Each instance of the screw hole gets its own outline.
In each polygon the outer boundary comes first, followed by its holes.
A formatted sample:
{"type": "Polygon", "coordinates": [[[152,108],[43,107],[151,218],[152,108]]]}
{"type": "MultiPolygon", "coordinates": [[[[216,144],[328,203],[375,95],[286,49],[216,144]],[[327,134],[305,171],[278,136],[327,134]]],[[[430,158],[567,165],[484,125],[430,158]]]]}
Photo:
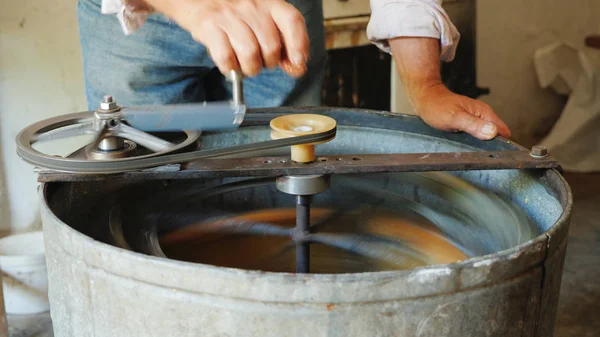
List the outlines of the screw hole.
{"type": "Polygon", "coordinates": [[[322,162],[326,162],[329,160],[326,158],[319,158],[319,161],[322,162]]]}
{"type": "Polygon", "coordinates": [[[270,160],[266,160],[262,162],[265,164],[270,164],[273,162],[270,160]]]}
{"type": "Polygon", "coordinates": [[[497,158],[497,156],[492,154],[488,155],[489,158],[497,158]]]}
{"type": "Polygon", "coordinates": [[[342,161],[342,158],[337,158],[334,160],[338,161],[342,161]]]}
{"type": "Polygon", "coordinates": [[[357,157],[353,157],[352,160],[355,161],[359,161],[363,158],[357,157]]]}
{"type": "Polygon", "coordinates": [[[109,126],[114,127],[118,125],[118,122],[117,121],[113,119],[114,120],[109,120],[108,122],[109,126]]]}
{"type": "Polygon", "coordinates": [[[286,160],[280,160],[279,163],[284,164],[282,163],[286,163],[286,160]]]}

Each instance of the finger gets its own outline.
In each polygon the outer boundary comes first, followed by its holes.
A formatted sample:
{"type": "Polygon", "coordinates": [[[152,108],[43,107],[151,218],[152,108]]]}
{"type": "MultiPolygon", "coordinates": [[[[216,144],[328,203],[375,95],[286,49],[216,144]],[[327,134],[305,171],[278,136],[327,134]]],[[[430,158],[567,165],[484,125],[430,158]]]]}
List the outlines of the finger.
{"type": "Polygon", "coordinates": [[[244,20],[254,33],[258,42],[265,67],[272,69],[278,66],[281,60],[282,52],[282,46],[281,37],[276,25],[269,12],[259,10],[254,7],[249,8],[244,8],[242,11],[244,20]]]}
{"type": "Polygon", "coordinates": [[[498,132],[498,134],[506,138],[511,138],[511,132],[509,128],[500,118],[493,110],[489,105],[481,101],[474,101],[477,102],[473,106],[469,108],[474,110],[468,112],[483,119],[496,125],[498,132]]]}
{"type": "Polygon", "coordinates": [[[229,38],[225,32],[219,28],[213,27],[208,34],[201,34],[198,36],[194,36],[194,39],[201,43],[206,47],[211,58],[221,73],[228,74],[232,70],[240,71],[240,66],[237,60],[235,53],[231,44],[229,38]]]}
{"type": "Polygon", "coordinates": [[[254,76],[259,73],[263,66],[261,51],[256,37],[249,26],[240,17],[227,17],[226,21],[223,25],[225,32],[229,38],[232,47],[234,51],[242,71],[245,76],[254,76]]]}
{"type": "Polygon", "coordinates": [[[449,128],[454,129],[468,133],[473,136],[479,139],[484,140],[489,140],[494,138],[498,133],[498,129],[497,125],[491,122],[475,116],[467,112],[461,112],[456,114],[452,120],[450,121],[449,128]]]}
{"type": "Polygon", "coordinates": [[[281,69],[289,75],[293,77],[300,77],[307,71],[307,67],[306,64],[297,65],[293,63],[288,59],[284,58],[281,62],[280,65],[281,69]]]}
{"type": "Polygon", "coordinates": [[[284,56],[282,63],[283,70],[294,76],[303,74],[306,70],[306,64],[309,54],[309,39],[304,18],[300,12],[291,4],[284,2],[273,2],[271,9],[271,15],[282,37],[284,56]]]}

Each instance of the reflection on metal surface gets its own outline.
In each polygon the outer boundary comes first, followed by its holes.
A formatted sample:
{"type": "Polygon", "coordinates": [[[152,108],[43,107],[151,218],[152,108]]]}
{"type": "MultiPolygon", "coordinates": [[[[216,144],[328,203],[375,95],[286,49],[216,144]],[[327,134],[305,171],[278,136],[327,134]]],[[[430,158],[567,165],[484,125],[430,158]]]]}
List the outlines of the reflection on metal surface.
{"type": "MultiPolygon", "coordinates": [[[[399,214],[381,212],[374,214],[372,210],[362,209],[344,214],[330,220],[319,233],[311,234],[308,241],[313,241],[310,250],[310,273],[341,273],[409,269],[424,265],[451,263],[466,259],[465,255],[429,223],[416,223],[399,214]]],[[[242,269],[292,273],[296,271],[296,258],[294,254],[294,246],[288,237],[266,235],[262,232],[251,234],[245,231],[241,231],[234,235],[222,233],[220,226],[215,226],[214,222],[202,222],[165,235],[160,240],[161,246],[167,257],[174,259],[242,269]],[[205,229],[212,226],[212,230],[205,229]]],[[[249,221],[267,223],[291,231],[296,219],[296,208],[280,208],[254,211],[237,216],[234,219],[242,223],[249,221]]],[[[318,223],[335,212],[331,209],[313,208],[310,217],[311,223],[318,223]]]]}
{"type": "Polygon", "coordinates": [[[293,230],[298,217],[291,201],[271,207],[261,200],[284,200],[290,197],[276,189],[274,179],[255,179],[212,187],[174,198],[158,194],[153,197],[164,201],[147,212],[131,209],[118,220],[112,212],[110,223],[112,242],[121,247],[156,256],[226,267],[277,272],[295,272],[296,258],[294,252],[295,242],[302,248],[310,244],[310,265],[310,273],[339,273],[410,269],[430,265],[449,264],[471,257],[493,253],[518,245],[539,235],[539,231],[524,213],[509,201],[476,187],[462,179],[447,173],[407,173],[395,174],[333,176],[331,190],[321,195],[314,195],[314,206],[309,214],[310,228],[299,236],[293,230]],[[401,188],[407,188],[444,199],[446,204],[409,198],[401,188]],[[243,201],[248,193],[254,196],[253,200],[243,201]]]}

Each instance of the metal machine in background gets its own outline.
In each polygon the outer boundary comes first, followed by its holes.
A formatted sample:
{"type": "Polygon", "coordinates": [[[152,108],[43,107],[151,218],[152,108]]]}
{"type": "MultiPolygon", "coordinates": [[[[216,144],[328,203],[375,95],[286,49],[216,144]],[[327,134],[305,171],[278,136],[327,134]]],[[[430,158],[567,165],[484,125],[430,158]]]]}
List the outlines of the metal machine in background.
{"type": "Polygon", "coordinates": [[[573,198],[555,160],[540,146],[530,151],[502,138],[483,143],[465,134],[440,132],[427,126],[417,117],[370,110],[314,108],[245,109],[241,79],[234,73],[234,99],[230,102],[168,106],[120,107],[112,97],[106,97],[99,109],[40,121],[24,129],[17,138],[18,154],[38,168],[49,280],[49,293],[55,336],[278,336],[552,336],[573,198]],[[70,155],[61,157],[38,150],[40,142],[90,134],[91,138],[70,155]],[[423,226],[391,221],[383,215],[402,211],[423,226]],[[273,209],[281,213],[270,220],[262,216],[273,209]]]}

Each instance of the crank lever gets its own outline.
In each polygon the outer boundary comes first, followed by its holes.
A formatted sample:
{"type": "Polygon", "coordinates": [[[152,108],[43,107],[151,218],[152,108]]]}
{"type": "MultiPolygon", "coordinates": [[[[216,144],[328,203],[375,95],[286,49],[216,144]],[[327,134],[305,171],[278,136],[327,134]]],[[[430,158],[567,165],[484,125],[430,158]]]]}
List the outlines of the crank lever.
{"type": "Polygon", "coordinates": [[[118,111],[121,115],[123,120],[133,128],[147,132],[190,131],[224,131],[237,129],[244,120],[247,108],[244,102],[242,75],[233,70],[228,78],[232,85],[232,99],[228,101],[159,105],[154,105],[130,107],[123,107],[118,111]]]}

